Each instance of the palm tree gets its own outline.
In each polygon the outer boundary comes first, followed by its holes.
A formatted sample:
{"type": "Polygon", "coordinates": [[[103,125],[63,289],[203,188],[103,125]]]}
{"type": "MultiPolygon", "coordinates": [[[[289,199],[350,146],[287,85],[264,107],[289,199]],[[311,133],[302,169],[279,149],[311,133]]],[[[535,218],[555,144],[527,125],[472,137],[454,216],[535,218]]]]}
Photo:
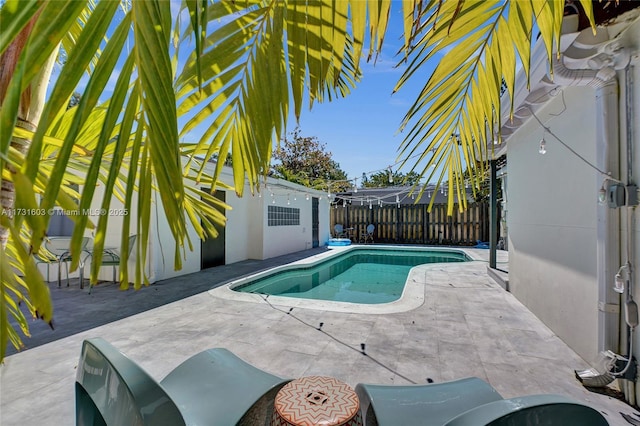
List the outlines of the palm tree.
{"type": "MultiPolygon", "coordinates": [[[[145,259],[153,193],[159,194],[176,243],[175,266],[179,269],[181,254],[189,244],[185,228],[190,221],[200,236],[215,235],[214,225],[225,220],[210,204],[217,200],[182,183],[187,178],[216,188],[223,163],[219,161],[213,176],[204,176],[204,165],[209,158],[225,158],[231,153],[236,192],[242,195],[245,179],[253,192],[268,169],[273,145],[283,137],[290,109],[298,119],[305,99],[311,104],[347,95],[361,77],[360,64],[363,49],[371,60],[381,49],[392,4],[391,0],[258,0],[188,1],[179,11],[173,1],[134,0],[130,2],[59,0],[6,0],[0,12],[3,28],[0,44],[1,62],[0,163],[4,212],[28,211],[34,214],[0,216],[0,225],[8,234],[7,240],[0,240],[0,359],[9,340],[18,348],[22,342],[18,331],[7,319],[12,316],[23,334],[28,334],[27,321],[17,304],[23,300],[32,314],[50,322],[53,312],[48,290],[30,255],[40,249],[52,207],[87,209],[93,202],[97,182],[105,188],[101,206],[108,209],[114,195],[129,209],[136,203],[139,218],[125,218],[121,241],[125,247],[130,227],[136,227],[138,259],[145,259]],[[53,56],[62,64],[41,107],[41,117],[32,117],[32,126],[24,126],[25,99],[44,99],[47,88],[41,81],[53,56]],[[193,145],[179,142],[197,128],[201,137],[193,145]],[[80,92],[79,105],[66,109],[75,91],[80,92]],[[81,183],[82,193],[76,194],[72,185],[81,183]]],[[[564,1],[478,1],[410,0],[402,2],[405,40],[402,59],[408,63],[398,89],[435,55],[451,48],[430,77],[402,124],[409,129],[401,150],[406,158],[428,157],[448,179],[451,197],[463,187],[463,169],[466,162],[472,177],[483,175],[475,166],[486,154],[486,135],[499,128],[499,97],[502,78],[512,96],[517,54],[527,72],[533,28],[536,22],[551,57],[553,42],[559,38],[564,1]]],[[[71,252],[78,252],[85,229],[94,227],[96,251],[103,247],[108,216],[101,216],[94,224],[85,216],[76,216],[71,252]]],[[[133,273],[136,289],[145,282],[140,264],[133,273]]],[[[591,20],[591,1],[580,1],[591,20]]],[[[129,282],[124,267],[122,281],[129,282]]],[[[423,177],[429,168],[417,172],[423,177]]]]}

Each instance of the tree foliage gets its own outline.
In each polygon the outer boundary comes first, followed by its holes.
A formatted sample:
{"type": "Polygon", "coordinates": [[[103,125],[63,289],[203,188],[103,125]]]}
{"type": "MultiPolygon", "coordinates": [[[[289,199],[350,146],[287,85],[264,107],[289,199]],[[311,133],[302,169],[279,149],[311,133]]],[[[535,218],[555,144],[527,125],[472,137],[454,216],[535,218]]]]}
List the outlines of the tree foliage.
{"type": "Polygon", "coordinates": [[[376,188],[396,186],[412,186],[419,183],[421,176],[416,172],[412,171],[406,174],[396,171],[385,171],[380,171],[375,173],[370,176],[363,176],[362,186],[368,188],[376,188]]]}
{"type": "Polygon", "coordinates": [[[332,153],[326,150],[326,145],[322,143],[315,137],[303,136],[298,127],[286,137],[274,152],[272,157],[278,162],[272,166],[274,176],[316,189],[335,192],[343,191],[350,186],[346,174],[332,157],[332,153]]]}

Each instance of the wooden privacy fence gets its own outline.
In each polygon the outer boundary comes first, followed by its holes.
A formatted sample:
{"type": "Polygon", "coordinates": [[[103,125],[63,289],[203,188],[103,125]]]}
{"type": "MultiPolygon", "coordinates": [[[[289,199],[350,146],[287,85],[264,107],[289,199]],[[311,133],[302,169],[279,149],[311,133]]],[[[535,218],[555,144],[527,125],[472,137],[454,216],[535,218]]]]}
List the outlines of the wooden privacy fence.
{"type": "Polygon", "coordinates": [[[489,202],[480,202],[468,205],[468,209],[461,213],[455,208],[452,216],[447,216],[447,204],[440,204],[434,205],[432,211],[428,212],[428,205],[390,205],[381,207],[377,206],[357,206],[349,205],[333,207],[330,210],[331,231],[335,224],[342,224],[356,240],[364,233],[367,225],[371,224],[375,225],[374,241],[378,243],[445,245],[476,245],[478,241],[489,242],[489,202]]]}

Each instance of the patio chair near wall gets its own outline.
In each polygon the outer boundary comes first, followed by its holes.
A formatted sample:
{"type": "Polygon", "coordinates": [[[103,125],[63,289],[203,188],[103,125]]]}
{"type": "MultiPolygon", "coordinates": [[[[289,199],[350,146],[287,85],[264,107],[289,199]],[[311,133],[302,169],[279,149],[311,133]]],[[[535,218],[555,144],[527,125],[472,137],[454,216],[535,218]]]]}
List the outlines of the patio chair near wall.
{"type": "Polygon", "coordinates": [[[41,247],[39,252],[33,255],[36,266],[39,264],[47,264],[47,272],[46,279],[48,283],[50,280],[50,265],[52,264],[59,263],[58,257],[46,250],[44,243],[41,247]]]}
{"type": "Polygon", "coordinates": [[[561,426],[605,426],[609,424],[600,413],[591,407],[581,404],[559,395],[536,395],[507,399],[503,399],[500,394],[487,383],[479,378],[467,378],[459,380],[436,384],[396,386],[357,384],[356,389],[359,398],[365,426],[422,426],[426,424],[446,426],[469,426],[482,425],[501,426],[514,425],[531,426],[538,425],[561,426]]]}
{"type": "Polygon", "coordinates": [[[374,241],[373,235],[375,230],[375,225],[371,224],[368,224],[366,228],[364,233],[361,234],[360,241],[361,243],[365,243],[369,242],[373,243],[374,241]]]}
{"type": "MultiPolygon", "coordinates": [[[[46,251],[54,256],[56,264],[58,262],[58,287],[61,287],[61,277],[62,263],[65,263],[67,280],[67,288],[70,284],[69,273],[69,267],[68,262],[72,262],[73,258],[70,249],[71,237],[59,236],[61,237],[50,237],[45,239],[43,245],[46,251]]],[[[79,273],[80,287],[83,288],[83,282],[84,262],[87,256],[87,248],[91,240],[89,237],[83,237],[81,241],[81,250],[78,256],[80,256],[79,267],[79,273]]],[[[47,280],[49,277],[49,269],[47,269],[47,280]]]]}
{"type": "MultiPolygon", "coordinates": [[[[112,266],[113,272],[113,283],[116,284],[116,267],[120,266],[121,259],[121,255],[119,249],[115,248],[104,248],[102,255],[102,261],[101,266],[112,266]]],[[[136,240],[137,235],[130,235],[128,242],[128,249],[125,261],[127,261],[131,254],[136,240]]]]}
{"type": "Polygon", "coordinates": [[[159,383],[133,361],[103,339],[93,338],[84,341],[77,371],[75,388],[76,400],[76,425],[144,425],[153,426],[210,425],[248,425],[263,424],[272,414],[274,398],[279,389],[289,381],[267,373],[248,364],[226,349],[217,348],[204,351],[188,359],[171,372],[159,383]]]}
{"type": "Polygon", "coordinates": [[[344,230],[344,226],[341,224],[335,224],[334,227],[334,231],[333,238],[345,238],[346,236],[346,234],[344,230]]]}

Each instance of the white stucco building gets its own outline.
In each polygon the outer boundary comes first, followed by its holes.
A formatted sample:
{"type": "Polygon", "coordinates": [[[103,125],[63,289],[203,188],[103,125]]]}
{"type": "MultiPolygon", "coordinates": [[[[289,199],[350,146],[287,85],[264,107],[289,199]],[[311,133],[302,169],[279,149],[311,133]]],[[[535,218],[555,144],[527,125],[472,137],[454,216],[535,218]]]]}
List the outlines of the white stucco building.
{"type": "MultiPolygon", "coordinates": [[[[174,270],[175,243],[158,194],[154,194],[145,269],[146,276],[151,283],[194,272],[210,267],[229,264],[249,259],[260,260],[311,248],[325,245],[330,237],[329,222],[329,204],[326,192],[314,190],[285,180],[268,178],[261,185],[260,193],[252,195],[247,185],[243,197],[238,197],[233,189],[216,191],[215,197],[226,203],[231,209],[223,212],[226,217],[226,226],[219,230],[218,238],[201,241],[189,222],[188,228],[193,250],[185,249],[181,270],[174,270]]],[[[105,247],[119,247],[124,215],[113,214],[109,217],[105,247]]],[[[69,221],[62,221],[54,215],[49,231],[50,235],[70,235],[74,225],[69,221]]],[[[231,167],[224,167],[219,180],[229,185],[234,184],[231,167]]],[[[111,266],[103,266],[98,277],[102,280],[113,280],[111,266]]],[[[132,217],[130,235],[135,234],[136,202],[128,213],[132,217]]],[[[135,269],[135,249],[129,259],[129,275],[132,282],[135,269]]],[[[98,211],[102,196],[98,187],[92,210],[98,211]]],[[[57,265],[50,265],[50,280],[57,279],[57,265]]],[[[123,205],[114,199],[111,208],[117,213],[123,205]]],[[[40,270],[46,275],[46,264],[39,264],[40,270]]],[[[88,263],[85,267],[85,279],[89,274],[88,263]]],[[[214,163],[206,166],[213,171],[214,163]]],[[[63,282],[67,274],[63,268],[63,282]]],[[[79,276],[77,270],[70,277],[79,276]]],[[[194,184],[185,180],[185,185],[194,184]]]]}
{"type": "MultiPolygon", "coordinates": [[[[329,203],[325,192],[311,189],[297,184],[279,179],[267,178],[259,193],[252,196],[247,185],[243,197],[238,197],[234,190],[217,191],[215,196],[230,206],[230,210],[225,211],[227,222],[224,230],[217,230],[221,233],[217,238],[200,242],[194,230],[190,229],[190,237],[194,244],[194,250],[187,253],[182,269],[178,271],[173,270],[173,252],[175,244],[164,214],[155,215],[153,226],[157,230],[150,233],[150,253],[147,267],[149,279],[153,282],[197,271],[213,266],[233,263],[249,259],[260,260],[325,245],[330,237],[329,220],[329,203]]],[[[230,167],[225,167],[219,179],[230,185],[234,182],[230,167]]]]}
{"type": "MultiPolygon", "coordinates": [[[[502,143],[493,158],[507,157],[507,175],[509,271],[509,290],[585,360],[594,361],[603,349],[626,355],[628,351],[628,316],[631,323],[637,322],[629,298],[639,299],[640,240],[638,231],[637,186],[640,177],[640,8],[635,8],[598,27],[596,36],[589,27],[581,31],[566,29],[560,48],[562,55],[553,63],[553,76],[548,73],[549,66],[542,39],[536,44],[532,55],[530,89],[522,72],[517,76],[514,100],[515,118],[509,119],[509,99],[503,99],[502,143]],[[626,287],[622,294],[614,290],[617,272],[626,287]]],[[[633,354],[640,354],[640,335],[636,327],[633,331],[633,354]]]]}

